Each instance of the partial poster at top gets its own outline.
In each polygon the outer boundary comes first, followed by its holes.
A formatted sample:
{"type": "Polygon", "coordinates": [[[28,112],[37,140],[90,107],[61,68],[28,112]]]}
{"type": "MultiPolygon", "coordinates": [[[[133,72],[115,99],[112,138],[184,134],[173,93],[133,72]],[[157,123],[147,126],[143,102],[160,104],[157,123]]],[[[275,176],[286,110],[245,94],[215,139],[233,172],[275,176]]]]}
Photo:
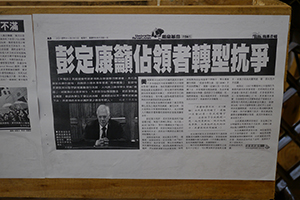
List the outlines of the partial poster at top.
{"type": "Polygon", "coordinates": [[[48,177],[128,178],[199,179],[224,179],[273,180],[275,176],[275,167],[282,97],[282,91],[289,16],[268,16],[166,15],[34,15],[34,24],[38,71],[38,92],[40,100],[43,147],[48,177]],[[276,26],[266,27],[265,22],[271,24],[276,22],[276,26]]]}
{"type": "Polygon", "coordinates": [[[22,16],[2,15],[0,18],[0,150],[1,154],[0,171],[0,178],[29,178],[44,177],[42,162],[42,156],[41,137],[38,114],[36,87],[36,80],[34,54],[32,24],[32,20],[31,16],[22,16]]]}

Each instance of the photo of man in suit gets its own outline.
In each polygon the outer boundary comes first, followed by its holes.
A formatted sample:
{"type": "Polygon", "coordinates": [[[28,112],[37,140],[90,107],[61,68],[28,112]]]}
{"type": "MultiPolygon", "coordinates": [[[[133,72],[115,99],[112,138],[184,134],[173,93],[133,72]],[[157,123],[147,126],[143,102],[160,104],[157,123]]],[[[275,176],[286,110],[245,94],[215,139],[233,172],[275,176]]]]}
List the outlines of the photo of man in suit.
{"type": "Polygon", "coordinates": [[[95,142],[95,146],[105,146],[110,144],[113,142],[126,142],[125,137],[123,129],[119,122],[116,121],[111,119],[109,106],[104,105],[100,105],[97,109],[96,113],[97,117],[97,120],[92,121],[87,124],[85,128],[85,139],[88,140],[94,140],[95,142]]]}

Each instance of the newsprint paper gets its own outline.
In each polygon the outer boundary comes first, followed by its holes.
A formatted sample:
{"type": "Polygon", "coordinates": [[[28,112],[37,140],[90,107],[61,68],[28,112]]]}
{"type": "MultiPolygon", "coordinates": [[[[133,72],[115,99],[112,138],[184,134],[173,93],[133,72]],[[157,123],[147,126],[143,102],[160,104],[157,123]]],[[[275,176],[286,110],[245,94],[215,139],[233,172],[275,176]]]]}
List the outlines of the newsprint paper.
{"type": "Polygon", "coordinates": [[[36,84],[36,78],[34,56],[32,17],[30,15],[24,16],[0,15],[0,178],[21,178],[44,177],[44,169],[42,163],[42,155],[41,138],[37,103],[36,84]]]}
{"type": "Polygon", "coordinates": [[[40,121],[42,129],[42,141],[47,177],[162,179],[223,179],[274,180],[282,99],[289,16],[240,15],[125,15],[33,15],[38,79],[38,94],[40,106],[40,121]]]}

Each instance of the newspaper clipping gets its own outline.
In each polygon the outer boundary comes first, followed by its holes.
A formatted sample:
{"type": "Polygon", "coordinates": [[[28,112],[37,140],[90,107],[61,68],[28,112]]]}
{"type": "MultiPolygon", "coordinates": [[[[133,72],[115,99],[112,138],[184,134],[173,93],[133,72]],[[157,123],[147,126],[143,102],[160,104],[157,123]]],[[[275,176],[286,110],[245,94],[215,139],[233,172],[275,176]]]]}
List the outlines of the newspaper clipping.
{"type": "Polygon", "coordinates": [[[1,167],[0,177],[19,178],[44,177],[44,170],[42,164],[42,154],[40,128],[39,123],[37,102],[35,74],[34,52],[33,43],[32,20],[31,16],[13,16],[5,15],[0,17],[0,146],[1,156],[0,169],[1,167]],[[21,168],[18,166],[24,166],[21,168]]]}
{"type": "MultiPolygon", "coordinates": [[[[282,97],[282,87],[287,40],[288,16],[248,16],[148,15],[34,15],[34,20],[37,49],[37,60],[43,143],[48,177],[150,178],[223,179],[272,180],[275,176],[275,167],[282,97]],[[275,20],[278,26],[266,27],[262,21],[272,24],[275,20]]],[[[25,126],[29,122],[24,120],[19,126],[25,126]]]]}

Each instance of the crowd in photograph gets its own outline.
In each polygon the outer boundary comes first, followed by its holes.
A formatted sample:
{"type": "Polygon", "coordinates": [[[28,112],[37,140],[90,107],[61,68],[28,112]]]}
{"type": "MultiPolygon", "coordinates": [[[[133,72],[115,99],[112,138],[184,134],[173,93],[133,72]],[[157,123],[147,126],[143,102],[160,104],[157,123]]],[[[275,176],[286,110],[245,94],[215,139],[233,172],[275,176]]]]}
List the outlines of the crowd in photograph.
{"type": "Polygon", "coordinates": [[[0,122],[29,122],[28,112],[28,108],[20,109],[14,108],[4,113],[0,113],[0,122]]]}

